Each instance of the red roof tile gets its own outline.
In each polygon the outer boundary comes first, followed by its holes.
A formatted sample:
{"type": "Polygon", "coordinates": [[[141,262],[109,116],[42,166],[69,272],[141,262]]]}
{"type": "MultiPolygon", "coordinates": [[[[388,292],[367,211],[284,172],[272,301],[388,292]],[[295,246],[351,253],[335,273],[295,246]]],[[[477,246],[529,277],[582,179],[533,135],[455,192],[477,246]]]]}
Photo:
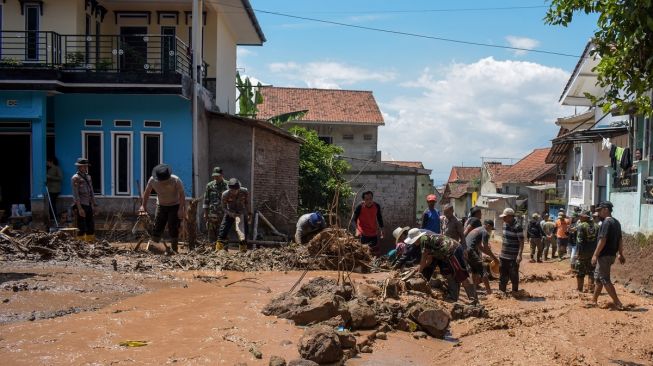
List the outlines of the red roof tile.
{"type": "Polygon", "coordinates": [[[421,162],[407,161],[384,161],[382,162],[387,163],[405,167],[413,168],[424,169],[423,163],[421,162]]]}
{"type": "Polygon", "coordinates": [[[499,176],[505,171],[511,167],[513,166],[511,165],[505,165],[499,162],[485,162],[485,166],[487,170],[489,175],[490,181],[495,182],[496,178],[499,176]]]}
{"type": "Polygon", "coordinates": [[[543,148],[541,149],[536,149],[508,169],[502,172],[494,181],[498,186],[504,183],[533,183],[543,181],[548,181],[547,175],[555,173],[556,165],[544,163],[551,148],[543,148]]]}
{"type": "Polygon", "coordinates": [[[461,181],[469,182],[475,179],[480,179],[481,175],[481,167],[460,167],[454,166],[451,170],[448,182],[461,181]]]}
{"type": "Polygon", "coordinates": [[[259,105],[259,112],[256,118],[265,119],[282,114],[303,110],[308,110],[307,114],[300,119],[304,121],[346,123],[373,125],[383,125],[384,121],[378,106],[371,91],[361,91],[326,89],[295,88],[263,86],[260,90],[263,96],[263,103],[259,105]]]}

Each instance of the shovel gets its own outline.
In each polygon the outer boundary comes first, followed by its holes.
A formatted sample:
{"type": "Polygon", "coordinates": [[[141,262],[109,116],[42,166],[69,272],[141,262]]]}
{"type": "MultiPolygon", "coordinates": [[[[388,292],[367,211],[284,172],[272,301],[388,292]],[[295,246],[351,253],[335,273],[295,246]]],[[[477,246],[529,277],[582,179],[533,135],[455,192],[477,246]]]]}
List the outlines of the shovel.
{"type": "Polygon", "coordinates": [[[49,206],[49,212],[51,213],[55,223],[55,228],[51,227],[49,228],[50,232],[56,232],[62,229],[64,227],[60,227],[57,218],[56,212],[54,212],[54,209],[52,203],[51,197],[47,185],[45,185],[45,190],[47,195],[49,206]]]}

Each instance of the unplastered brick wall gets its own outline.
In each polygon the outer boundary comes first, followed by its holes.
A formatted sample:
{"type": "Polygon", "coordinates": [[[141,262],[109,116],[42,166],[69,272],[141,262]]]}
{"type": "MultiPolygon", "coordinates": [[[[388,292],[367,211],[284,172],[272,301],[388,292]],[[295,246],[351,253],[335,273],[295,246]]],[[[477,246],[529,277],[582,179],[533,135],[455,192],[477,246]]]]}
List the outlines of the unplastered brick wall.
{"type": "Polygon", "coordinates": [[[294,230],[297,218],[298,195],[299,153],[300,144],[276,134],[257,128],[255,132],[254,185],[254,207],[264,214],[278,229],[290,236],[294,235],[294,230]]]}

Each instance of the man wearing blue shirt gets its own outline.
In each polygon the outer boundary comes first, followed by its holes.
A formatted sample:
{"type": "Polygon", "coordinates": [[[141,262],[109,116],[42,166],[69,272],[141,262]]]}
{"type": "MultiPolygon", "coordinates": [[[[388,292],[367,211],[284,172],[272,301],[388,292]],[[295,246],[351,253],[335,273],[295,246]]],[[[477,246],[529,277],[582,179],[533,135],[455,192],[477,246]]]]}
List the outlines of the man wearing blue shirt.
{"type": "Polygon", "coordinates": [[[436,197],[434,194],[431,194],[426,197],[428,208],[424,211],[422,219],[422,229],[427,229],[434,233],[439,234],[441,233],[441,225],[440,216],[439,212],[435,209],[436,197]]]}

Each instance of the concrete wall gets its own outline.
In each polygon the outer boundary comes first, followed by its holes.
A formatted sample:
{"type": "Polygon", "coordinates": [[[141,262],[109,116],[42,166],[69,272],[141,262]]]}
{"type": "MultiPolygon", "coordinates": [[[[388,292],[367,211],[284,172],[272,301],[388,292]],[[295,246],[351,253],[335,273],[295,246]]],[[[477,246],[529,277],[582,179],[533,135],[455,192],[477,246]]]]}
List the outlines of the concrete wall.
{"type": "MultiPolygon", "coordinates": [[[[79,12],[84,10],[83,0],[57,0],[55,5],[54,2],[44,1],[43,8],[43,16],[40,16],[40,29],[43,31],[55,31],[64,34],[77,34],[84,30],[85,21],[84,14],[79,12]],[[74,16],[71,22],[71,15],[74,16]]],[[[19,1],[4,1],[1,5],[3,9],[2,29],[6,31],[25,31],[25,16],[21,14],[21,7],[19,1]]]]}
{"type": "Polygon", "coordinates": [[[416,208],[416,218],[420,221],[424,211],[429,207],[426,200],[426,196],[430,194],[434,194],[435,190],[433,186],[433,182],[428,175],[418,175],[417,178],[416,208]]]}
{"type": "Polygon", "coordinates": [[[216,45],[213,49],[215,53],[211,58],[213,62],[210,70],[216,78],[216,103],[222,112],[231,114],[235,114],[236,87],[235,89],[236,77],[236,65],[237,53],[235,37],[229,28],[224,18],[224,13],[215,18],[217,22],[215,38],[207,38],[207,44],[211,43],[216,45]]]}
{"type": "Polygon", "coordinates": [[[317,123],[293,123],[283,127],[287,129],[296,125],[317,131],[319,137],[331,137],[333,144],[344,148],[343,156],[361,159],[376,159],[377,154],[378,132],[378,126],[358,125],[353,125],[317,123]],[[354,139],[344,139],[344,135],[352,135],[354,139]],[[371,136],[371,140],[364,140],[365,135],[371,136]]]}
{"type": "Polygon", "coordinates": [[[220,118],[214,116],[210,118],[208,128],[209,148],[208,159],[210,167],[219,166],[223,168],[224,176],[227,179],[234,177],[240,180],[242,186],[250,188],[252,180],[251,174],[252,170],[252,127],[241,124],[228,119],[220,118]]]}
{"type": "Polygon", "coordinates": [[[153,133],[160,132],[162,136],[162,161],[171,165],[173,171],[184,183],[187,196],[192,194],[192,127],[189,101],[177,96],[153,95],[104,95],[82,94],[62,94],[54,97],[55,132],[56,136],[56,154],[60,161],[64,177],[62,195],[71,195],[71,189],[69,179],[76,170],[74,164],[75,160],[82,155],[82,131],[103,132],[103,180],[104,188],[102,193],[106,196],[114,196],[112,166],[112,132],[132,133],[132,139],[132,188],[132,196],[138,196],[139,187],[136,187],[135,181],[144,182],[150,177],[142,173],[142,161],[141,156],[142,134],[148,132],[153,133]],[[85,119],[98,119],[102,121],[102,127],[84,127],[85,119]],[[144,120],[161,121],[161,128],[144,128],[144,120]],[[114,120],[132,120],[132,127],[114,127],[114,120]]]}

